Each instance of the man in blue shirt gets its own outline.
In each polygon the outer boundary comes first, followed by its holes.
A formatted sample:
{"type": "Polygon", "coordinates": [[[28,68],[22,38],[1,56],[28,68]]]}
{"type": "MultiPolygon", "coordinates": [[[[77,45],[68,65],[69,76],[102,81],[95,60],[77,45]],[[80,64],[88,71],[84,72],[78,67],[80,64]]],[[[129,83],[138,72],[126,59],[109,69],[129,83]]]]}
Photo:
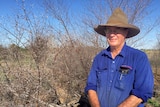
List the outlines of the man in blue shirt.
{"type": "Polygon", "coordinates": [[[88,95],[89,101],[92,107],[144,107],[144,103],[150,98],[152,97],[153,88],[154,84],[153,79],[153,75],[149,61],[145,53],[139,50],[130,47],[126,45],[125,40],[127,38],[129,38],[137,35],[140,31],[141,30],[137,27],[128,23],[128,21],[127,17],[123,11],[119,8],[117,8],[112,14],[105,25],[100,25],[94,29],[96,32],[106,37],[109,47],[105,50],[103,50],[95,57],[88,77],[86,86],[85,91],[88,95]]]}

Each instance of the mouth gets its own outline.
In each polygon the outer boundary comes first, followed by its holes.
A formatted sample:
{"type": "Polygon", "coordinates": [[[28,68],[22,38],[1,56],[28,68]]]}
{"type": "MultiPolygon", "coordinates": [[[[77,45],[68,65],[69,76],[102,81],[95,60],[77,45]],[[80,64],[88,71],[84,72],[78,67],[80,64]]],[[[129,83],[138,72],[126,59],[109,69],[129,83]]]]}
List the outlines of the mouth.
{"type": "Polygon", "coordinates": [[[112,41],[116,41],[116,39],[110,38],[107,40],[112,41]]]}

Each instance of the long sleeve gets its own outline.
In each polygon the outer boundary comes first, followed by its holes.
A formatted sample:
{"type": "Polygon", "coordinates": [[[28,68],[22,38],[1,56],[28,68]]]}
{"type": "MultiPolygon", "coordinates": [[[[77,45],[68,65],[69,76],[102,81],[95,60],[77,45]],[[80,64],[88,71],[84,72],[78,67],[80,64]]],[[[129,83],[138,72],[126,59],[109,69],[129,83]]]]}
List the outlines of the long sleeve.
{"type": "Polygon", "coordinates": [[[142,102],[146,102],[148,99],[148,98],[152,97],[153,92],[153,88],[154,84],[153,75],[149,61],[146,55],[144,54],[137,56],[139,60],[136,66],[135,80],[134,87],[131,92],[131,94],[132,94],[142,99],[144,101],[142,102]]]}

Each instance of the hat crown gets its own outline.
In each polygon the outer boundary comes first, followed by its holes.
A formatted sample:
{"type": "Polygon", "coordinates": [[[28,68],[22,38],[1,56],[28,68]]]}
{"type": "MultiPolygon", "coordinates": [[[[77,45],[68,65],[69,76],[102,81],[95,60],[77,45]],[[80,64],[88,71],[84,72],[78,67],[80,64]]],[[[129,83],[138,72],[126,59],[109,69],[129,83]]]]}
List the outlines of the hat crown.
{"type": "Polygon", "coordinates": [[[117,23],[122,24],[128,24],[128,19],[124,12],[119,8],[118,8],[116,9],[115,9],[111,16],[109,18],[107,22],[107,24],[113,24],[117,23]]]}
{"type": "Polygon", "coordinates": [[[112,27],[110,26],[115,27],[128,28],[128,33],[126,37],[127,38],[129,38],[137,35],[140,31],[141,30],[137,27],[133,25],[128,23],[128,19],[126,15],[120,8],[116,8],[113,12],[111,16],[109,18],[106,24],[99,25],[95,28],[94,29],[96,32],[104,36],[106,36],[105,29],[106,31],[107,27],[112,27]]]}

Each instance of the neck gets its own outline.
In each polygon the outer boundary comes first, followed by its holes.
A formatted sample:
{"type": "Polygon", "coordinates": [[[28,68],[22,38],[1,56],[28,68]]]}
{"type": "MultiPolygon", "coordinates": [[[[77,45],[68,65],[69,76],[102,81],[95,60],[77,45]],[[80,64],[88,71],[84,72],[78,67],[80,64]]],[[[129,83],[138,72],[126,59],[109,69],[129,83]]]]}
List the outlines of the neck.
{"type": "Polygon", "coordinates": [[[110,49],[111,47],[111,54],[113,59],[120,53],[124,45],[124,42],[123,44],[117,47],[112,47],[111,45],[110,49]]]}

